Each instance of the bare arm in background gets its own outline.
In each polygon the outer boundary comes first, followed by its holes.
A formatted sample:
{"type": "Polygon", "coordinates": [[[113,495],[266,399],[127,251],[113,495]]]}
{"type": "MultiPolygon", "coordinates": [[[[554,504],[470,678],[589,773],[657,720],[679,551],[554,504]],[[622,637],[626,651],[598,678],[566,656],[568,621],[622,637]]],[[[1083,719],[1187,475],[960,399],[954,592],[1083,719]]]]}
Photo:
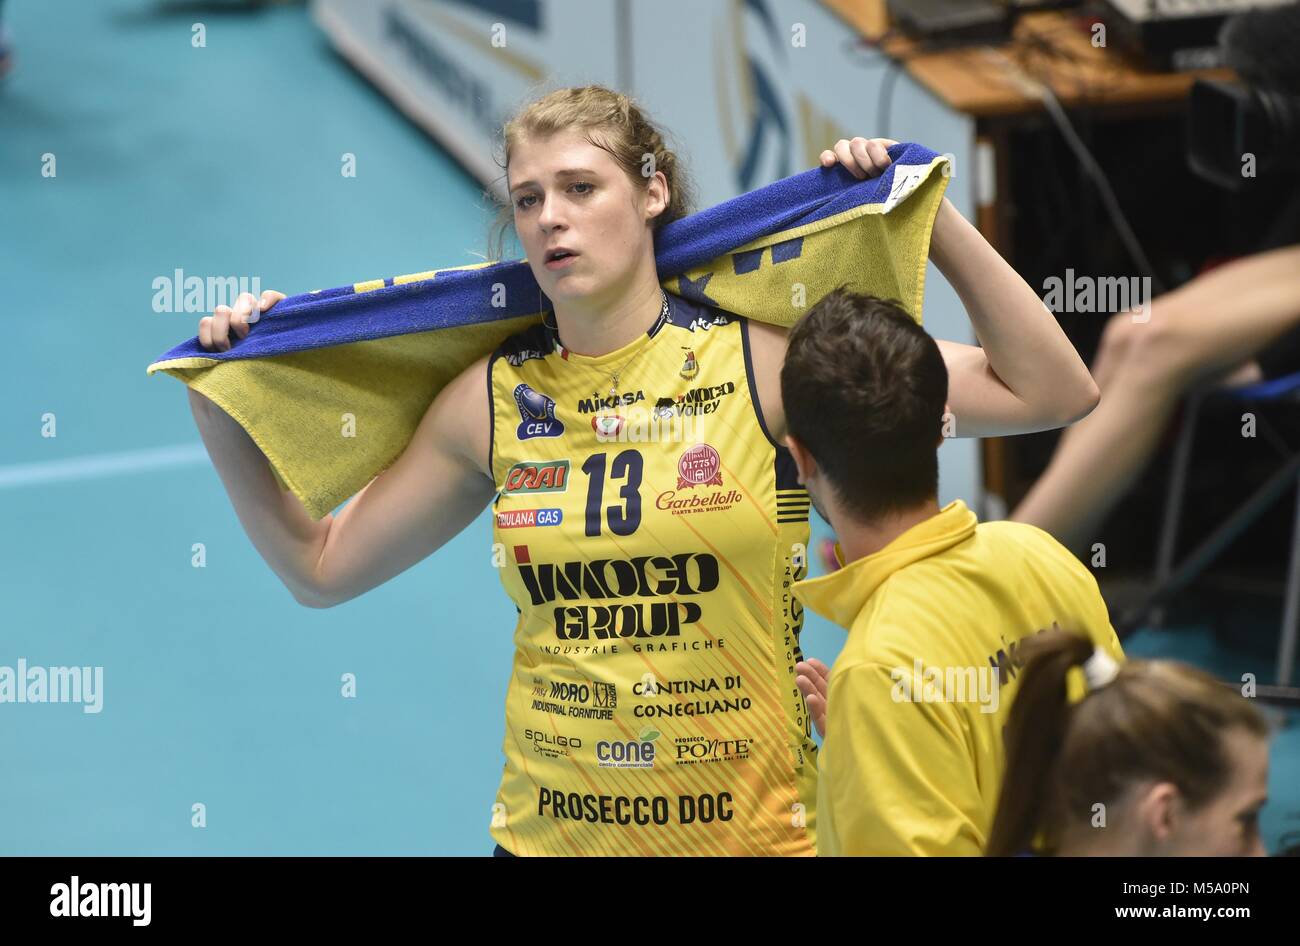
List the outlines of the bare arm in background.
{"type": "Polygon", "coordinates": [[[1300,244],[1242,258],[1214,269],[1152,301],[1149,321],[1135,322],[1130,313],[1120,313],[1109,320],[1092,370],[1103,393],[1099,408],[1064,432],[1047,468],[1010,517],[1040,527],[1079,554],[1097,540],[1096,530],[1146,466],[1174,409],[1191,387],[1226,379],[1245,384],[1260,377],[1254,356],[1300,321],[1300,244]]]}
{"type": "MultiPolygon", "coordinates": [[[[425,414],[402,455],[355,496],[336,516],[332,513],[315,522],[297,498],[279,486],[264,455],[240,425],[202,395],[190,390],[190,401],[200,433],[242,525],[258,552],[302,605],[318,608],[335,606],[380,585],[433,553],[475,519],[495,493],[488,465],[490,415],[485,385],[486,357],[465,370],[439,393],[425,414]]],[[[228,350],[230,332],[241,338],[247,334],[249,314],[260,304],[249,294],[243,294],[233,310],[222,307],[201,322],[200,340],[205,349],[228,350]]],[[[264,292],[259,310],[266,311],[283,295],[264,292]]]]}

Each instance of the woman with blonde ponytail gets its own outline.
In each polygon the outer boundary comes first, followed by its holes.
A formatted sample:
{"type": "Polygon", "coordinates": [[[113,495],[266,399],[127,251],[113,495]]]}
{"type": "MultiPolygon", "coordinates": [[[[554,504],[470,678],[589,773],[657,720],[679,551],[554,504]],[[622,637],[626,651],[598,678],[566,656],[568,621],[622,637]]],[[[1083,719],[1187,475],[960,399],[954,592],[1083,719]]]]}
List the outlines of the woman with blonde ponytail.
{"type": "Polygon", "coordinates": [[[1267,800],[1269,727],[1266,718],[1250,702],[1198,668],[1171,660],[1132,660],[1120,667],[1095,653],[1091,642],[1075,634],[1053,629],[1023,642],[1026,664],[1006,731],[1008,763],[986,855],[1007,856],[1030,852],[1063,856],[1237,856],[1266,854],[1258,832],[1258,813],[1267,800]],[[1083,673],[1089,690],[1082,700],[1070,705],[1066,696],[1068,675],[1083,673]]]}

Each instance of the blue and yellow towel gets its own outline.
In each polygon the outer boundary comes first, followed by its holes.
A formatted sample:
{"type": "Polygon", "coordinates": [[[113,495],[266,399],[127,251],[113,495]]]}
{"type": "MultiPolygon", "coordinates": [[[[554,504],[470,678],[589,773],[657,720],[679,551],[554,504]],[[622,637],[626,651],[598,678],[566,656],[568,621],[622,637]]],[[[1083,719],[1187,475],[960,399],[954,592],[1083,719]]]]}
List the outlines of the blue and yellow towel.
{"type": "MultiPolygon", "coordinates": [[[[551,310],[525,259],[446,268],[287,297],[268,312],[228,352],[207,352],[193,339],[166,352],[146,370],[167,372],[203,394],[240,423],[267,457],[280,483],[292,491],[317,521],[353,495],[400,456],[433,397],[460,371],[551,310]]],[[[656,263],[665,291],[764,322],[790,326],[825,293],[838,286],[899,300],[920,322],[930,231],[947,182],[947,159],[917,144],[899,144],[888,149],[893,162],[881,177],[860,182],[842,167],[810,169],[664,226],[656,239],[656,263]]]]}

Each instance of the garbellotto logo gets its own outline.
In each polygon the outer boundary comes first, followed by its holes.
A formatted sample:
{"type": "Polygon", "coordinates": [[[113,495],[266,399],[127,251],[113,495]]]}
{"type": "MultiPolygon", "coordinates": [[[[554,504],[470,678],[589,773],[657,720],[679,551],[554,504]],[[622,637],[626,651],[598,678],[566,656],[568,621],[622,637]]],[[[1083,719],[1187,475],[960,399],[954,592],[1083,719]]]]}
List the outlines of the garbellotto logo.
{"type": "Polygon", "coordinates": [[[709,444],[699,444],[686,450],[679,459],[677,489],[707,485],[723,485],[720,456],[717,450],[709,444]]]}
{"type": "Polygon", "coordinates": [[[743,499],[743,494],[739,490],[732,489],[725,492],[715,491],[702,495],[691,494],[681,498],[675,491],[667,491],[656,496],[656,508],[671,512],[676,515],[699,512],[713,511],[730,508],[743,499]]]}
{"type": "Polygon", "coordinates": [[[525,461],[514,464],[507,472],[502,490],[503,494],[562,492],[566,491],[570,466],[569,460],[565,459],[538,461],[525,461]]]}

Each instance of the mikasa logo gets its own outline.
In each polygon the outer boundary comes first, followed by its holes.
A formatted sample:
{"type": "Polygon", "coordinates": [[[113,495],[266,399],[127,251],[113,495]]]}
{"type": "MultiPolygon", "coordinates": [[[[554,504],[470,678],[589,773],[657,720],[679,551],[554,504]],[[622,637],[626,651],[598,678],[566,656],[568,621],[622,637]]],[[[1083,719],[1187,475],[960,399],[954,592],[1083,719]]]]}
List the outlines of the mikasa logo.
{"type": "Polygon", "coordinates": [[[621,407],[629,406],[645,399],[644,392],[640,390],[619,395],[603,396],[597,393],[593,393],[592,397],[579,399],[578,404],[578,412],[584,414],[621,407]]]}
{"type": "Polygon", "coordinates": [[[53,896],[50,907],[51,915],[57,917],[119,917],[130,916],[134,926],[148,926],[151,919],[151,883],[122,883],[80,884],[78,875],[73,875],[70,884],[59,883],[52,886],[50,891],[53,896]]]}

